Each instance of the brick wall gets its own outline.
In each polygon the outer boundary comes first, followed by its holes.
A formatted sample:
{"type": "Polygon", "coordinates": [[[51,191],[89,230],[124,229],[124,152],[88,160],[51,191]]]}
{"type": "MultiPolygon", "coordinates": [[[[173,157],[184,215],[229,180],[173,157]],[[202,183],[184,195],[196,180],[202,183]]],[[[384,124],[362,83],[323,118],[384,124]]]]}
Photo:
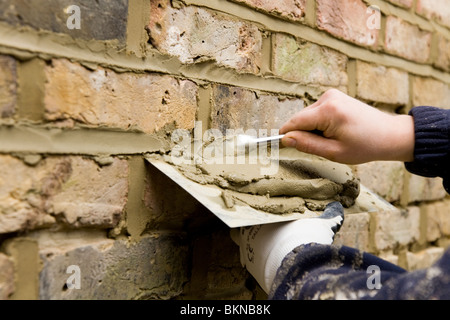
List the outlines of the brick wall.
{"type": "MultiPolygon", "coordinates": [[[[171,147],[170,131],[179,128],[193,130],[195,120],[202,121],[203,129],[252,128],[276,129],[298,109],[306,107],[329,88],[336,88],[388,112],[405,113],[416,104],[450,108],[450,1],[400,0],[290,0],[286,1],[222,0],[102,0],[98,1],[64,0],[18,2],[5,0],[0,5],[0,299],[156,299],[189,298],[249,299],[266,297],[240,264],[238,249],[230,239],[227,227],[179,187],[144,161],[145,154],[167,152],[171,147]],[[80,275],[80,289],[68,286],[68,278],[80,275]]],[[[443,189],[441,180],[418,177],[406,172],[401,162],[374,162],[353,167],[355,172],[365,186],[396,206],[397,210],[349,214],[335,242],[356,247],[381,256],[410,270],[428,266],[442,253],[450,238],[450,201],[443,189]]]]}

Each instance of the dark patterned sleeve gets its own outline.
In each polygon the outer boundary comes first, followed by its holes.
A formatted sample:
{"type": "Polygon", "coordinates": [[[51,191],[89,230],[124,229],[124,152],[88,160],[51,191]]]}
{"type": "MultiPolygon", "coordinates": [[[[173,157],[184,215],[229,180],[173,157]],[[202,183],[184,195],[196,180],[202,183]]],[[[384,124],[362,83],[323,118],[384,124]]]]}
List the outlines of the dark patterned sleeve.
{"type": "Polygon", "coordinates": [[[368,253],[344,246],[313,244],[299,246],[287,255],[278,271],[269,295],[269,299],[280,300],[295,300],[324,299],[329,300],[344,299],[450,299],[450,250],[446,251],[442,258],[431,267],[427,269],[409,272],[393,264],[368,253]]]}
{"type": "Polygon", "coordinates": [[[434,107],[421,106],[412,108],[409,114],[414,117],[415,135],[414,162],[405,163],[406,169],[412,173],[427,177],[442,177],[444,180],[444,186],[447,192],[450,193],[450,110],[442,109],[434,107]]]}

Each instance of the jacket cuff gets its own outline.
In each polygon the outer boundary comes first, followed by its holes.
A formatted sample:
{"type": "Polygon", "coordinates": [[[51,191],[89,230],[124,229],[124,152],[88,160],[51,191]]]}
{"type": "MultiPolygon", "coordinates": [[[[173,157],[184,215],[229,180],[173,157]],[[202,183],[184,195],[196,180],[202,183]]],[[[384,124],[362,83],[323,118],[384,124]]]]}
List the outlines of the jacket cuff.
{"type": "Polygon", "coordinates": [[[406,169],[411,173],[427,177],[441,177],[445,179],[444,184],[448,192],[450,174],[449,173],[450,133],[450,110],[441,109],[434,107],[422,106],[412,108],[409,113],[414,118],[415,134],[414,161],[405,163],[406,169]]]}

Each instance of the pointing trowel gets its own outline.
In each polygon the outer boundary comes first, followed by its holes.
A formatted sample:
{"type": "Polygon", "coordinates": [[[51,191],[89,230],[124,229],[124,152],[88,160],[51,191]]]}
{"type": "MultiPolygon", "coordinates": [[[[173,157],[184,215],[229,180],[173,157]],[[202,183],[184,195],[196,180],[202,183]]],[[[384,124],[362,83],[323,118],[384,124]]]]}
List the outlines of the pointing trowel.
{"type": "MultiPolygon", "coordinates": [[[[287,214],[274,214],[259,210],[239,202],[231,209],[227,208],[222,197],[224,190],[220,186],[205,184],[200,184],[188,178],[179,171],[175,165],[162,156],[156,155],[151,155],[146,158],[147,161],[176,183],[231,228],[295,220],[305,218],[318,216],[321,212],[314,212],[307,209],[304,213],[298,212],[294,212],[287,214]]],[[[279,159],[290,160],[300,160],[305,168],[315,172],[322,177],[338,183],[343,183],[353,176],[352,169],[346,165],[337,163],[311,155],[300,152],[292,148],[283,148],[279,150],[279,159]]],[[[353,206],[345,209],[345,213],[357,213],[379,211],[387,211],[398,210],[392,205],[369,190],[360,184],[360,192],[353,206]]],[[[281,139],[282,135],[277,136],[260,138],[248,137],[241,137],[239,142],[245,145],[249,145],[281,139]]]]}

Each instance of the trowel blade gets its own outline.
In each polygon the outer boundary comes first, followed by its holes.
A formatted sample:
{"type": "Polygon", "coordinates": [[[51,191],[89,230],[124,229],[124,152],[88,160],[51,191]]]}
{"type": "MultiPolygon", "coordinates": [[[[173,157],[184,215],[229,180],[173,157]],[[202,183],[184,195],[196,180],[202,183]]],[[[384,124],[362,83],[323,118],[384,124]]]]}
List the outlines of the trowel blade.
{"type": "MultiPolygon", "coordinates": [[[[227,225],[231,228],[289,221],[306,218],[316,217],[322,212],[314,212],[307,209],[304,213],[296,212],[281,215],[270,213],[255,209],[247,205],[236,203],[233,208],[227,208],[222,198],[223,189],[214,185],[202,185],[191,180],[186,177],[174,166],[168,162],[164,161],[162,157],[151,157],[145,158],[148,162],[177,184],[203,205],[227,225]]],[[[345,209],[346,213],[353,213],[368,212],[382,210],[399,210],[360,184],[361,192],[353,206],[345,209]]],[[[349,167],[325,160],[314,163],[314,158],[311,158],[310,166],[331,180],[341,181],[347,178],[349,167]]],[[[289,159],[296,158],[300,156],[305,157],[305,164],[310,156],[291,149],[284,152],[280,151],[280,158],[289,159]]]]}
{"type": "Polygon", "coordinates": [[[176,183],[231,228],[280,222],[283,221],[289,221],[309,217],[317,216],[317,214],[310,211],[303,213],[294,213],[287,215],[277,215],[258,210],[246,205],[237,204],[231,209],[226,207],[222,198],[223,189],[214,185],[201,185],[187,178],[172,165],[164,161],[151,158],[147,158],[147,161],[176,183]]]}

